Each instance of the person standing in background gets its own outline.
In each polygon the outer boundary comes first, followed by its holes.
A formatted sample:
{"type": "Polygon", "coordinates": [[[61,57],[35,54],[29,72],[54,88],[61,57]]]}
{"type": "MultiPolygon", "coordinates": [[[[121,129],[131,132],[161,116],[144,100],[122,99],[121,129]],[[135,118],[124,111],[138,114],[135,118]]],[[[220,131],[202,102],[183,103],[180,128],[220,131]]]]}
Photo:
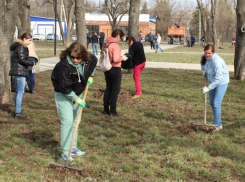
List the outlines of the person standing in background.
{"type": "Polygon", "coordinates": [[[117,117],[120,116],[117,112],[116,107],[117,109],[117,101],[118,95],[120,91],[122,75],[121,70],[121,63],[122,61],[126,61],[128,59],[125,55],[121,56],[121,49],[118,43],[123,40],[124,32],[120,29],[116,29],[112,32],[111,37],[107,37],[106,45],[104,45],[108,48],[109,58],[112,65],[112,68],[104,73],[106,82],[106,89],[105,91],[103,100],[104,104],[104,110],[103,114],[117,117]]]}
{"type": "Polygon", "coordinates": [[[151,31],[149,35],[149,40],[151,48],[151,49],[155,49],[154,46],[154,42],[153,44],[154,39],[154,35],[151,34],[151,31]]]}
{"type": "Polygon", "coordinates": [[[161,41],[161,37],[159,33],[157,35],[157,41],[156,52],[157,54],[158,50],[159,48],[163,53],[163,49],[160,47],[161,41]]]}
{"type": "MultiPolygon", "coordinates": [[[[38,61],[38,57],[35,51],[35,45],[33,41],[31,41],[31,43],[27,46],[28,48],[29,54],[29,58],[27,59],[31,62],[34,62],[34,65],[36,65],[38,61]]],[[[35,76],[35,66],[29,66],[29,74],[31,86],[31,93],[34,94],[36,93],[35,86],[36,81],[35,76]]]]}
{"type": "Polygon", "coordinates": [[[17,119],[22,119],[27,118],[27,114],[23,113],[21,108],[22,104],[23,94],[24,96],[26,80],[29,79],[28,68],[28,66],[33,66],[36,64],[35,63],[28,60],[28,50],[27,46],[32,42],[32,35],[29,33],[25,33],[19,37],[21,38],[14,41],[14,43],[10,46],[11,56],[11,65],[9,73],[10,76],[14,76],[15,90],[15,95],[14,99],[15,105],[15,109],[13,117],[17,119]]]}
{"type": "Polygon", "coordinates": [[[105,34],[101,29],[100,32],[99,37],[100,51],[104,45],[105,34]]]}
{"type": "Polygon", "coordinates": [[[89,30],[87,28],[87,50],[90,42],[90,39],[89,30]]]}
{"type": "Polygon", "coordinates": [[[236,37],[234,36],[233,35],[232,41],[232,45],[235,45],[236,41],[236,37]]]}
{"type": "Polygon", "coordinates": [[[130,47],[129,49],[129,53],[131,57],[129,58],[132,60],[132,64],[134,69],[134,73],[133,77],[135,82],[135,85],[136,89],[135,94],[132,98],[132,99],[136,99],[140,97],[142,93],[142,90],[140,82],[140,75],[142,71],[145,66],[146,59],[144,51],[143,45],[141,42],[137,42],[135,38],[131,36],[128,36],[126,39],[126,41],[130,47]]]}
{"type": "Polygon", "coordinates": [[[98,37],[96,32],[94,32],[90,39],[91,39],[92,46],[93,52],[94,56],[95,54],[98,55],[98,37]]]}

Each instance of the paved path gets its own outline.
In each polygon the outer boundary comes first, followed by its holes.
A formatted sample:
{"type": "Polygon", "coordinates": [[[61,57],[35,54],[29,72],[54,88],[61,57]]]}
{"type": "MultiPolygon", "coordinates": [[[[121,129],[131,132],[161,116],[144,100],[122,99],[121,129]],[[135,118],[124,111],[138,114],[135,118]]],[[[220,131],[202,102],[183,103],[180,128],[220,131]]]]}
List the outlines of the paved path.
{"type": "MultiPolygon", "coordinates": [[[[161,62],[146,62],[146,68],[159,68],[174,69],[178,69],[195,70],[200,70],[200,64],[184,63],[179,63],[161,62]]],[[[52,57],[48,58],[42,58],[40,61],[40,71],[43,71],[52,70],[57,62],[59,61],[59,58],[57,57],[52,57]]],[[[161,44],[161,46],[163,49],[164,50],[169,49],[180,46],[181,45],[175,45],[161,44]]],[[[146,53],[151,53],[156,52],[149,47],[151,46],[145,46],[144,49],[146,53]]],[[[227,65],[228,69],[230,72],[234,72],[234,66],[232,65],[227,65]]],[[[121,51],[123,54],[127,52],[127,50],[123,50],[121,51]]]]}

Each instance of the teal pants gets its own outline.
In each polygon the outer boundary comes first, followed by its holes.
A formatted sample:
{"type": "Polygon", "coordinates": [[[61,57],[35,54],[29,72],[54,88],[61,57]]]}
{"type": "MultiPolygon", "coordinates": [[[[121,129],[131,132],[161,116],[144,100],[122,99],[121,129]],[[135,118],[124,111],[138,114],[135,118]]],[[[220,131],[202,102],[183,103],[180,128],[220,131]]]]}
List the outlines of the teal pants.
{"type": "MultiPolygon", "coordinates": [[[[76,124],[78,114],[81,107],[75,102],[74,102],[66,97],[64,94],[57,92],[55,92],[55,99],[58,112],[61,122],[61,148],[63,152],[63,153],[68,154],[70,147],[72,139],[72,138],[76,124]]],[[[73,148],[77,148],[77,141],[78,129],[77,131],[74,143],[73,148]]],[[[82,98],[82,94],[78,97],[82,98]]],[[[81,121],[80,119],[79,123],[79,125],[81,121]]]]}

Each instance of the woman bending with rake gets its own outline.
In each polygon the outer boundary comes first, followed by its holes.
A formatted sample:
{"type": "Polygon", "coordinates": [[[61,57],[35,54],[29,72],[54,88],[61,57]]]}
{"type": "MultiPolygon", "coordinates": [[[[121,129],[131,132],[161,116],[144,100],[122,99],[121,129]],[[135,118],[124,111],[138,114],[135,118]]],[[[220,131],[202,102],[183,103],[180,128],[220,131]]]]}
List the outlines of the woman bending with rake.
{"type": "Polygon", "coordinates": [[[221,111],[221,107],[222,101],[228,86],[229,80],[229,73],[226,65],[223,59],[215,53],[213,44],[207,44],[204,49],[204,53],[201,54],[201,69],[204,70],[204,77],[207,77],[210,83],[206,88],[206,86],[202,88],[204,94],[208,92],[209,92],[209,98],[210,106],[212,107],[214,118],[213,125],[217,125],[216,130],[217,131],[222,128],[221,111]]]}
{"type": "MultiPolygon", "coordinates": [[[[72,140],[73,133],[76,123],[80,107],[84,108],[86,104],[85,100],[81,99],[83,95],[83,92],[87,84],[91,85],[93,81],[93,75],[97,62],[97,58],[86,50],[84,46],[77,42],[75,42],[69,46],[66,50],[62,51],[60,55],[60,62],[56,64],[51,76],[51,79],[54,87],[55,99],[58,112],[61,122],[61,148],[63,153],[60,160],[67,160],[68,154],[72,140]]],[[[77,148],[77,132],[71,154],[76,155],[84,155],[85,153],[77,148]]],[[[72,161],[73,160],[72,156],[69,160],[72,161]]]]}

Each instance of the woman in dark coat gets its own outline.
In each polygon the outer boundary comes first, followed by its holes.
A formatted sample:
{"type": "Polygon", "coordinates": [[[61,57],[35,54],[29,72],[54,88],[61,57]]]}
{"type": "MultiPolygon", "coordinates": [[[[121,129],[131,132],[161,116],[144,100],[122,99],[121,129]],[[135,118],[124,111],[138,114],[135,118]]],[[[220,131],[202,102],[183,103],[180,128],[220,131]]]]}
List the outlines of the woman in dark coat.
{"type": "Polygon", "coordinates": [[[24,33],[20,38],[20,39],[15,40],[15,42],[10,46],[11,54],[11,66],[9,74],[10,76],[14,76],[15,88],[15,97],[14,99],[15,103],[15,107],[14,118],[19,118],[17,119],[26,118],[28,114],[23,113],[21,109],[22,101],[25,90],[26,79],[30,79],[29,78],[28,66],[33,66],[36,64],[35,63],[28,60],[28,50],[27,46],[31,43],[32,39],[32,35],[28,33],[24,33]]]}

